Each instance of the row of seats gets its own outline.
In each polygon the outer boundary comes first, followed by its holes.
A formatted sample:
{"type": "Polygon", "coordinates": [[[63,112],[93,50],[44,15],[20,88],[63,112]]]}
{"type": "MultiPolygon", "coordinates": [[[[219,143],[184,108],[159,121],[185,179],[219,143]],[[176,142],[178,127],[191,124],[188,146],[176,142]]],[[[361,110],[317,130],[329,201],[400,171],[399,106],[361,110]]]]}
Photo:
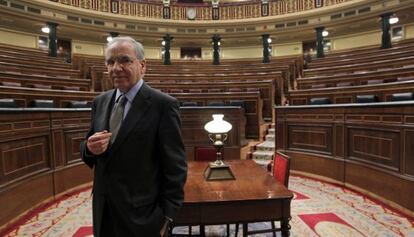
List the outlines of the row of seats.
{"type": "Polygon", "coordinates": [[[414,75],[412,70],[414,67],[414,40],[400,43],[391,49],[383,50],[376,46],[359,50],[357,49],[334,53],[324,58],[318,58],[308,63],[309,69],[304,69],[304,77],[297,79],[295,88],[289,91],[287,98],[293,105],[316,104],[347,103],[364,103],[413,100],[412,94],[414,90],[414,75]]]}
{"type": "MultiPolygon", "coordinates": [[[[48,100],[37,99],[30,101],[29,107],[34,108],[55,108],[54,101],[52,100],[48,100]]],[[[3,98],[5,99],[0,99],[0,108],[18,108],[20,107],[18,103],[15,99],[3,98]]],[[[69,108],[89,108],[91,107],[91,103],[86,101],[71,101],[67,103],[66,107],[69,108]]]]}
{"type": "MultiPolygon", "coordinates": [[[[394,78],[389,80],[385,79],[375,79],[364,81],[362,81],[360,85],[374,85],[391,82],[400,82],[405,81],[414,80],[414,76],[405,76],[407,77],[402,77],[394,78]]],[[[310,86],[310,89],[315,89],[333,87],[341,87],[358,86],[358,84],[354,82],[350,81],[344,81],[346,82],[331,83],[327,82],[327,83],[314,84],[310,86]]],[[[299,87],[302,89],[308,89],[307,87],[303,86],[299,87]]]]}
{"type": "Polygon", "coordinates": [[[212,88],[210,89],[205,90],[201,89],[168,89],[170,90],[161,89],[161,91],[168,93],[209,93],[228,92],[256,92],[261,90],[258,88],[228,88],[228,90],[226,90],[218,88],[212,88]]]}
{"type": "MultiPolygon", "coordinates": [[[[207,106],[238,106],[244,108],[245,106],[245,101],[241,100],[231,100],[226,102],[220,101],[212,101],[207,104],[207,106]]],[[[29,107],[38,108],[54,108],[54,101],[52,100],[47,100],[35,99],[30,102],[29,107]]],[[[0,108],[17,108],[19,107],[18,102],[14,99],[4,98],[6,99],[0,99],[0,108]]],[[[90,102],[84,101],[69,101],[71,102],[67,103],[67,108],[90,108],[91,105],[90,102]]],[[[184,107],[199,106],[198,102],[192,101],[182,101],[184,102],[180,102],[180,105],[184,107]]]]}
{"type": "MultiPolygon", "coordinates": [[[[414,100],[414,93],[410,92],[408,93],[396,93],[391,95],[390,101],[405,101],[414,100]]],[[[379,102],[378,96],[374,95],[357,95],[356,98],[356,103],[370,103],[379,102]]],[[[316,98],[311,98],[310,101],[310,105],[317,105],[330,104],[332,103],[330,99],[326,97],[318,97],[316,98]]]]}
{"type": "MultiPolygon", "coordinates": [[[[230,101],[223,102],[225,101],[212,101],[207,103],[207,106],[238,106],[244,108],[245,108],[245,101],[241,100],[230,100],[230,101]]],[[[184,102],[180,102],[180,105],[184,107],[188,107],[199,106],[199,105],[197,102],[193,101],[182,101],[184,102]]]]}
{"type": "Polygon", "coordinates": [[[27,84],[24,86],[19,82],[12,82],[2,81],[4,82],[0,82],[0,85],[4,86],[13,87],[24,87],[28,88],[47,89],[53,89],[64,90],[77,91],[81,91],[81,88],[77,86],[68,86],[64,85],[60,86],[55,86],[44,84],[30,84],[32,83],[27,84]]]}

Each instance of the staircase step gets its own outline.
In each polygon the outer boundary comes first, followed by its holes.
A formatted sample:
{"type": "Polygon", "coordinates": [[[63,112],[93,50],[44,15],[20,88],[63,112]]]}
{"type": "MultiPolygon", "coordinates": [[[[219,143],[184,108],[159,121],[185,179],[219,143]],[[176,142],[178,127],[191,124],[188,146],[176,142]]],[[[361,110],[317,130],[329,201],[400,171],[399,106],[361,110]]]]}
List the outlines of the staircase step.
{"type": "Polygon", "coordinates": [[[272,128],[268,129],[268,134],[274,135],[275,133],[275,128],[272,128]]]}
{"type": "Polygon", "coordinates": [[[256,163],[262,166],[267,170],[267,168],[268,164],[272,161],[270,160],[265,160],[253,159],[256,163]]]}
{"type": "Polygon", "coordinates": [[[259,150],[261,150],[274,151],[275,145],[274,141],[266,141],[261,143],[257,145],[256,144],[256,149],[259,150]]]}
{"type": "Polygon", "coordinates": [[[253,159],[262,160],[272,160],[274,155],[274,152],[272,151],[258,151],[260,150],[253,152],[252,157],[253,159]]]}
{"type": "Polygon", "coordinates": [[[265,140],[268,141],[275,141],[275,135],[271,134],[267,134],[265,137],[265,140]]]}

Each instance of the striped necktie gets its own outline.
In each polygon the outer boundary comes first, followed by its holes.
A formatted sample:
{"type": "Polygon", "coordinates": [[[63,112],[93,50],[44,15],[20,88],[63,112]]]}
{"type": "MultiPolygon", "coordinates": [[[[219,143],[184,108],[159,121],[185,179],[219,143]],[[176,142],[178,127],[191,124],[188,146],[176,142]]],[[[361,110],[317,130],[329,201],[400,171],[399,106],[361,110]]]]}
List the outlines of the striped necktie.
{"type": "Polygon", "coordinates": [[[119,96],[118,100],[114,106],[114,108],[111,114],[109,124],[109,129],[112,134],[110,141],[111,143],[111,145],[114,141],[121,126],[123,119],[124,110],[127,100],[125,96],[124,95],[120,95],[122,96],[119,96]]]}

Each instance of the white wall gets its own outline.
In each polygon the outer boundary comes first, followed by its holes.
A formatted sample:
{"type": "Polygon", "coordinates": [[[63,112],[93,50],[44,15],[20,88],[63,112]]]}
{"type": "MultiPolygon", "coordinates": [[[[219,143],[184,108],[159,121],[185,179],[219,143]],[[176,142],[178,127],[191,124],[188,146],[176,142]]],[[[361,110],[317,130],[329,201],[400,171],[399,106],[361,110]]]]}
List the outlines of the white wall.
{"type": "Polygon", "coordinates": [[[332,50],[338,50],[347,49],[366,46],[375,45],[380,45],[381,43],[381,36],[382,32],[380,31],[373,31],[375,32],[371,32],[358,34],[344,36],[331,38],[327,38],[331,40],[332,46],[332,50]]]}
{"type": "Polygon", "coordinates": [[[23,32],[18,32],[0,28],[0,43],[6,44],[31,48],[37,48],[38,44],[38,35],[25,33],[23,32]]]}
{"type": "Polygon", "coordinates": [[[72,53],[75,54],[83,54],[90,55],[103,56],[104,54],[104,44],[96,43],[92,42],[88,42],[72,40],[72,53]]]}

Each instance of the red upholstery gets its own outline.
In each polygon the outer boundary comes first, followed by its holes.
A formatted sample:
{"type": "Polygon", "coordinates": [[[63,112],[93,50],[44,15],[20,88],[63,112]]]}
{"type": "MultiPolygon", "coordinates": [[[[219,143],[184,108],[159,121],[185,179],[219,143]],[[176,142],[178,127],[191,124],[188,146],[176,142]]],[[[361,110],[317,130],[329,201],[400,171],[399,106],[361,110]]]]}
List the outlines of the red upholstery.
{"type": "MultiPolygon", "coordinates": [[[[282,184],[287,188],[288,187],[290,168],[290,158],[286,155],[282,153],[278,152],[277,151],[273,160],[273,175],[276,181],[282,184]]],[[[272,220],[271,223],[271,227],[270,229],[258,230],[253,230],[249,231],[248,228],[248,223],[243,223],[244,235],[242,236],[247,236],[253,234],[263,233],[268,232],[273,232],[273,236],[276,237],[276,231],[281,231],[281,228],[276,228],[274,221],[282,221],[279,219],[276,220],[272,220]]],[[[238,224],[237,222],[235,232],[237,237],[238,229],[238,224]]],[[[268,165],[268,169],[272,167],[271,162],[269,167],[268,165]]]]}
{"type": "Polygon", "coordinates": [[[289,158],[282,155],[278,153],[275,154],[274,160],[273,175],[276,180],[280,183],[286,185],[284,186],[288,187],[290,164],[289,158]]]}
{"type": "Polygon", "coordinates": [[[215,161],[217,156],[216,155],[216,149],[213,147],[197,147],[196,149],[195,160],[198,161],[215,161]]]}

